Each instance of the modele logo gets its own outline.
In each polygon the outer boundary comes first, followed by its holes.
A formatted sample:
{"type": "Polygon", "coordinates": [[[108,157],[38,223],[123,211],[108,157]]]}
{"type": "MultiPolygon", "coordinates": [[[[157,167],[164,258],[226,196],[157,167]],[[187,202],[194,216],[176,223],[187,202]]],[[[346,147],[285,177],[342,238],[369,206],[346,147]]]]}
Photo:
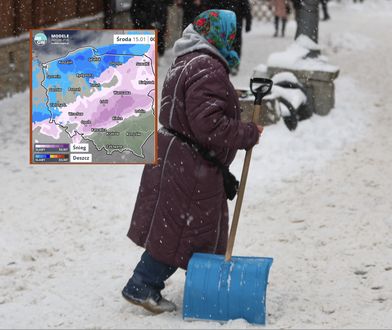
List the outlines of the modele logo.
{"type": "Polygon", "coordinates": [[[53,45],[68,45],[70,42],[70,35],[67,33],[51,33],[50,36],[50,44],[53,45]]]}
{"type": "Polygon", "coordinates": [[[47,36],[43,33],[37,33],[34,37],[34,41],[36,45],[41,46],[42,46],[46,45],[47,41],[47,36]]]}

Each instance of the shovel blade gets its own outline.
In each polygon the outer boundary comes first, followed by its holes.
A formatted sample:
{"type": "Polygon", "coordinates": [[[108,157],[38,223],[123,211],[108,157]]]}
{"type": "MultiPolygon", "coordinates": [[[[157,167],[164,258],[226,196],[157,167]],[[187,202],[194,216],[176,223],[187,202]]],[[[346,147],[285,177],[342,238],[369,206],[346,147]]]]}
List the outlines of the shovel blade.
{"type": "Polygon", "coordinates": [[[183,315],[184,319],[197,319],[223,321],[242,318],[246,320],[250,323],[259,324],[265,324],[266,296],[266,290],[268,282],[269,270],[272,264],[273,258],[247,257],[234,257],[228,262],[225,261],[223,255],[196,253],[192,257],[188,265],[185,285],[183,307],[183,315]]]}

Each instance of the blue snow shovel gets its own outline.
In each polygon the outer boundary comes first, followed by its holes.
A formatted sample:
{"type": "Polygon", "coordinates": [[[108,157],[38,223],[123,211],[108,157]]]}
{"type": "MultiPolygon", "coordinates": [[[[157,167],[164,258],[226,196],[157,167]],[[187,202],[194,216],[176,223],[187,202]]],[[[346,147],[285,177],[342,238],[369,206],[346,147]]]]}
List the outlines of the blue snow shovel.
{"type": "MultiPolygon", "coordinates": [[[[251,257],[231,257],[238,224],[251,157],[252,149],[249,149],[246,153],[230,233],[225,256],[211,254],[195,253],[189,261],[185,284],[183,306],[183,319],[197,319],[223,321],[242,318],[250,323],[265,324],[266,289],[267,287],[269,270],[272,264],[273,258],[251,257]]],[[[253,122],[257,122],[260,116],[262,98],[269,93],[272,87],[272,81],[264,78],[253,78],[250,83],[252,92],[255,96],[255,107],[253,117],[253,122]]]]}

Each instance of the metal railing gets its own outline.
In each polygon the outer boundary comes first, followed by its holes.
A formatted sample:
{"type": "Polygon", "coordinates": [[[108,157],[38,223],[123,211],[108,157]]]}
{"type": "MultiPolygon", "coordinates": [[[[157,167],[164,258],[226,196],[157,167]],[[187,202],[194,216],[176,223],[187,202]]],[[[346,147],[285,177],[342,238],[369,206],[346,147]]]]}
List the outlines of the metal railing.
{"type": "Polygon", "coordinates": [[[270,9],[271,3],[269,0],[250,0],[251,5],[252,7],[252,11],[253,19],[261,21],[270,21],[273,19],[274,15],[272,10],[270,9]]]}

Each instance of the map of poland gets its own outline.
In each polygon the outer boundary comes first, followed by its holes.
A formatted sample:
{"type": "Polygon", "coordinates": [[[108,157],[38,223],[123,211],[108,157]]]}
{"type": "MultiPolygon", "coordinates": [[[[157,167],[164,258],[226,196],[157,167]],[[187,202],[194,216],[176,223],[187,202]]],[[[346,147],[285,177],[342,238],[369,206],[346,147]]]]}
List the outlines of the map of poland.
{"type": "Polygon", "coordinates": [[[156,77],[155,66],[156,52],[154,31],[124,30],[33,30],[31,34],[32,55],[31,72],[32,91],[31,98],[31,163],[155,163],[156,113],[155,109],[156,99],[156,77]]]}

